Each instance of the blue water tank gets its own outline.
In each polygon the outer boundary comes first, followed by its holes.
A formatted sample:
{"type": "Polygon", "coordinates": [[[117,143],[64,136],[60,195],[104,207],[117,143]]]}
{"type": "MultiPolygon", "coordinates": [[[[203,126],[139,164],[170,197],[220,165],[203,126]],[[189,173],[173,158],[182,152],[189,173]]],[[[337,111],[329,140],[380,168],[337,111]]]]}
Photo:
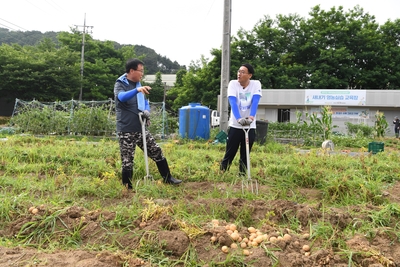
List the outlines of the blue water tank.
{"type": "Polygon", "coordinates": [[[205,139],[209,139],[210,135],[210,111],[208,107],[203,106],[199,103],[188,103],[190,104],[179,109],[179,133],[182,138],[196,139],[199,138],[205,139]]]}

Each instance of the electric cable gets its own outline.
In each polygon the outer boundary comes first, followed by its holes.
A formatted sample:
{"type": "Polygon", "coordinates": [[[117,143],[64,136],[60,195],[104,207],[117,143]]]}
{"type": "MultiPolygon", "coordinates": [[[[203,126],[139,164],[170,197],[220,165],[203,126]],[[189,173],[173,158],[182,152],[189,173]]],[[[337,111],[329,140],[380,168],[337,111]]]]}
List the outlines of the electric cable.
{"type": "Polygon", "coordinates": [[[27,31],[27,30],[19,26],[8,21],[1,18],[0,19],[0,20],[4,21],[8,23],[21,29],[27,31]]]}

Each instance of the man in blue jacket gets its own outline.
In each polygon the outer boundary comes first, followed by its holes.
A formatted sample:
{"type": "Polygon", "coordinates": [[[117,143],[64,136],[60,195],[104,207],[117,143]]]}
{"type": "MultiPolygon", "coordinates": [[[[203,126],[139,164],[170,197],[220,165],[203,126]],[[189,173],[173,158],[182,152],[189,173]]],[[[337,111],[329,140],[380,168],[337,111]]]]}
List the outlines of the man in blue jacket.
{"type": "MultiPolygon", "coordinates": [[[[143,76],[144,70],[144,63],[138,59],[131,59],[127,61],[125,69],[126,73],[119,77],[116,82],[114,88],[115,103],[116,105],[117,132],[122,163],[122,182],[128,189],[132,189],[133,164],[136,145],[143,150],[143,140],[142,131],[139,113],[142,113],[144,118],[149,119],[150,115],[150,107],[145,95],[150,93],[151,87],[147,86],[142,86],[140,82],[143,76]]],[[[183,182],[172,177],[167,161],[163,154],[162,150],[153,137],[150,132],[146,130],[146,140],[148,157],[154,160],[165,183],[177,185],[183,182]]]]}

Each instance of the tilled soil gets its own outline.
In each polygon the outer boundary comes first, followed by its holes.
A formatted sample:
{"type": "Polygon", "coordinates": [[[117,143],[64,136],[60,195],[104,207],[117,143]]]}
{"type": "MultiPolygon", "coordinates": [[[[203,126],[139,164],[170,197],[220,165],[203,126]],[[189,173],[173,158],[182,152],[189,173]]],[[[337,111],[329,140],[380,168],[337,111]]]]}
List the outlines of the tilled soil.
{"type": "MultiPolygon", "coordinates": [[[[170,259],[183,259],[188,256],[190,251],[195,251],[198,266],[216,266],[218,262],[222,267],[224,262],[236,255],[247,266],[261,267],[270,266],[333,266],[337,267],[360,266],[400,266],[400,245],[396,235],[383,229],[368,235],[355,235],[341,243],[328,239],[325,244],[310,237],[310,222],[319,222],[323,221],[335,226],[332,237],[341,237],[341,231],[350,226],[368,220],[367,216],[360,212],[356,219],[350,214],[357,214],[358,207],[334,208],[321,212],[322,208],[317,204],[301,204],[284,200],[263,201],[259,200],[231,199],[200,199],[196,197],[203,192],[215,190],[216,185],[223,195],[226,185],[222,183],[217,185],[206,182],[193,182],[182,185],[182,189],[187,193],[185,200],[191,207],[208,210],[223,205],[226,210],[230,211],[229,219],[207,222],[199,228],[191,227],[183,222],[175,220],[167,210],[174,204],[174,200],[155,199],[153,203],[163,208],[161,212],[146,220],[133,221],[128,227],[129,231],[124,231],[114,225],[117,214],[103,210],[87,210],[83,207],[71,206],[62,211],[48,209],[45,205],[38,207],[38,214],[30,214],[17,218],[0,233],[4,238],[11,238],[22,234],[28,239],[34,228],[27,228],[27,225],[35,226],[39,224],[43,215],[58,214],[54,227],[58,229],[65,229],[56,235],[60,244],[75,241],[66,239],[65,231],[73,231],[79,229],[79,236],[76,250],[71,249],[67,251],[44,245],[42,249],[35,249],[23,246],[10,248],[0,247],[0,267],[17,266],[99,267],[114,266],[155,266],[150,258],[138,257],[134,252],[145,244],[156,244],[164,250],[170,259]],[[258,243],[242,245],[243,239],[252,237],[252,225],[235,226],[236,232],[240,238],[234,241],[230,231],[235,218],[243,211],[249,211],[242,216],[248,216],[247,222],[263,222],[261,227],[255,230],[264,238],[258,243]],[[298,231],[294,232],[288,228],[282,228],[283,222],[290,223],[294,218],[298,225],[298,231]],[[95,247],[97,251],[80,249],[84,247],[95,247]],[[221,250],[225,245],[228,249],[227,254],[221,250]],[[107,249],[116,247],[120,249],[107,249]]],[[[305,189],[300,191],[312,203],[317,203],[321,193],[312,189],[305,189]]],[[[397,193],[400,185],[397,185],[384,194],[393,202],[400,202],[397,193]]],[[[260,194],[268,193],[268,188],[260,187],[260,194]]],[[[123,197],[132,198],[133,192],[129,192],[123,197]]],[[[41,239],[46,245],[45,234],[41,239]]],[[[371,206],[367,209],[376,209],[379,207],[371,206]]],[[[179,263],[173,266],[186,266],[179,263]]],[[[239,185],[236,190],[242,190],[239,185]]]]}

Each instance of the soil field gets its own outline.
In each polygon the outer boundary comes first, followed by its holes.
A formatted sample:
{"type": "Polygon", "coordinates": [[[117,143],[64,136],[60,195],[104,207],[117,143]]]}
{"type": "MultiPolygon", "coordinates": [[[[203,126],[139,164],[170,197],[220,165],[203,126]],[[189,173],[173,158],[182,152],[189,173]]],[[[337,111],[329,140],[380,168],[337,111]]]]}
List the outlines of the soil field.
{"type": "MultiPolygon", "coordinates": [[[[93,267],[126,266],[155,266],[151,261],[151,257],[132,257],[136,248],[156,243],[164,249],[166,257],[177,260],[187,256],[191,249],[196,251],[198,264],[190,266],[253,266],[257,267],[274,266],[333,266],[338,267],[357,266],[400,266],[400,246],[396,236],[383,230],[370,236],[356,236],[346,241],[348,247],[359,252],[356,256],[352,255],[354,263],[349,265],[349,255],[338,253],[331,249],[324,249],[324,244],[310,242],[310,231],[306,226],[312,221],[320,220],[324,216],[326,220],[337,226],[337,230],[369,219],[361,214],[358,218],[354,218],[347,209],[358,210],[356,206],[343,209],[328,210],[323,214],[320,207],[278,200],[268,202],[257,200],[230,199],[218,200],[200,200],[194,196],[217,190],[223,195],[227,185],[223,183],[217,184],[206,182],[189,182],[181,185],[181,189],[185,192],[185,201],[191,206],[206,210],[221,204],[232,212],[232,221],[245,208],[250,211],[250,221],[264,220],[267,213],[272,215],[258,231],[269,236],[258,245],[247,247],[250,255],[244,256],[242,248],[231,248],[233,240],[228,234],[226,225],[230,226],[233,222],[225,221],[211,222],[202,226],[200,234],[193,238],[182,230],[181,222],[173,220],[166,210],[146,221],[138,220],[129,225],[130,234],[120,234],[117,228],[110,227],[106,222],[115,220],[116,214],[100,210],[89,210],[75,206],[68,207],[59,217],[57,224],[64,224],[61,228],[70,229],[81,228],[81,246],[102,248],[95,252],[78,249],[65,251],[55,250],[48,248],[39,250],[26,247],[0,248],[1,267],[16,266],[49,266],[70,267],[89,266],[93,267]],[[275,226],[290,216],[296,217],[300,221],[303,231],[295,233],[275,226]],[[227,259],[236,255],[245,265],[224,263],[227,259]],[[106,249],[117,243],[122,248],[118,251],[111,251],[106,249]],[[226,254],[220,249],[226,245],[230,250],[226,254]],[[287,233],[291,238],[277,238],[287,233]],[[309,245],[310,250],[304,250],[309,245]],[[215,237],[215,242],[210,240],[215,237]]],[[[27,222],[35,222],[43,214],[54,212],[42,205],[37,214],[18,218],[4,230],[0,232],[0,236],[11,237],[17,235],[27,222]]],[[[319,190],[305,189],[300,193],[312,203],[317,203],[320,196],[319,190]]],[[[392,201],[398,203],[400,199],[398,194],[400,186],[396,185],[384,194],[392,201]]],[[[175,203],[173,199],[157,199],[153,201],[160,207],[168,208],[175,203]]],[[[250,236],[249,227],[244,226],[236,228],[240,236],[250,236]]],[[[128,203],[136,192],[128,191],[119,201],[128,203]]],[[[261,186],[258,194],[269,194],[268,187],[261,186]]],[[[241,186],[237,185],[236,190],[242,190],[241,186]]],[[[60,232],[60,243],[64,234],[60,232]]],[[[173,266],[186,266],[178,263],[173,266]]],[[[371,205],[370,209],[377,208],[371,205]]]]}

